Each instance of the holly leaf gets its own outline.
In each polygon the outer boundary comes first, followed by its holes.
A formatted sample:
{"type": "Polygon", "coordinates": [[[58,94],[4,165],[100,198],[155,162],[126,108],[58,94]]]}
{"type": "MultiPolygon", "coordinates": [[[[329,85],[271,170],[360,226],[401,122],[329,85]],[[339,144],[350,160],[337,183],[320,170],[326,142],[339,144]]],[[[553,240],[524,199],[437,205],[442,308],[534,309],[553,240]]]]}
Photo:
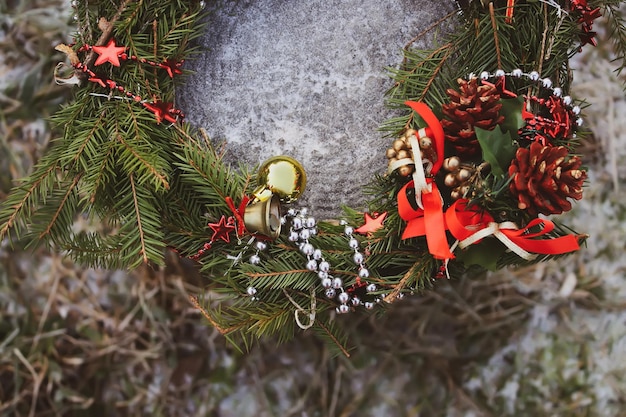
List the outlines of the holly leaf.
{"type": "Polygon", "coordinates": [[[468,267],[472,265],[478,265],[490,271],[494,271],[497,270],[497,260],[503,255],[506,250],[505,246],[495,238],[485,238],[480,243],[474,244],[463,250],[455,254],[457,260],[462,262],[468,267]]]}
{"type": "Polygon", "coordinates": [[[479,128],[475,128],[476,135],[481,147],[483,159],[489,163],[493,174],[501,176],[504,175],[514,156],[517,148],[514,144],[510,132],[503,132],[500,126],[496,126],[496,128],[491,131],[479,128]]]}
{"type": "Polygon", "coordinates": [[[515,98],[503,99],[499,100],[502,105],[500,112],[500,114],[504,116],[504,120],[500,125],[502,131],[510,133],[512,139],[515,140],[519,138],[518,132],[526,123],[522,115],[522,111],[524,104],[524,99],[522,95],[515,98]]]}

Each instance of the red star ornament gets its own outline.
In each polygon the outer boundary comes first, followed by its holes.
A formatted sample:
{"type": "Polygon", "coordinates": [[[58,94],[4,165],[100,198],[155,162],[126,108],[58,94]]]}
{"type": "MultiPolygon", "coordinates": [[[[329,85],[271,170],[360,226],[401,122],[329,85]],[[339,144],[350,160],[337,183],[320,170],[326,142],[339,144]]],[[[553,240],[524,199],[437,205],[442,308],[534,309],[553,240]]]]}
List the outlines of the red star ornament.
{"type": "Polygon", "coordinates": [[[155,101],[154,103],[142,102],[142,104],[145,108],[154,113],[158,124],[165,120],[171,123],[176,123],[177,119],[172,115],[173,106],[172,103],[168,102],[155,101]]]}
{"type": "Polygon", "coordinates": [[[228,218],[228,221],[225,216],[222,216],[218,223],[209,223],[208,226],[212,229],[214,233],[212,237],[211,236],[211,241],[215,241],[219,239],[223,240],[227,243],[230,243],[230,233],[235,230],[235,226],[232,218],[228,218]]]}
{"type": "Polygon", "coordinates": [[[117,67],[121,66],[120,65],[120,55],[124,53],[127,47],[118,47],[116,44],[114,39],[111,39],[106,46],[94,46],[93,51],[97,53],[99,56],[93,65],[98,66],[108,62],[117,67]]]}
{"type": "Polygon", "coordinates": [[[375,217],[371,217],[369,213],[364,213],[365,224],[355,230],[356,233],[363,234],[370,234],[383,227],[383,222],[387,216],[387,211],[375,217]]]}
{"type": "Polygon", "coordinates": [[[184,61],[178,61],[171,59],[166,59],[165,61],[159,64],[159,68],[165,69],[169,76],[172,78],[176,75],[182,74],[182,70],[180,69],[184,61]]]}

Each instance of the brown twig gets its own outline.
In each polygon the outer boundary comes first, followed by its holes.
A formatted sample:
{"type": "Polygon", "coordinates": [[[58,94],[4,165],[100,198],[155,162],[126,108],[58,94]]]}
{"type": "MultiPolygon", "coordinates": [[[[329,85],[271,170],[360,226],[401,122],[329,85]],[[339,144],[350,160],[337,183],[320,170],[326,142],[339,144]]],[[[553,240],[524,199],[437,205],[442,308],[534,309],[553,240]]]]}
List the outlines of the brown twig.
{"type": "Polygon", "coordinates": [[[494,9],[493,2],[489,2],[489,9],[492,26],[494,37],[497,61],[498,68],[501,69],[502,65],[500,49],[497,24],[495,17],[495,13],[494,9]]]}

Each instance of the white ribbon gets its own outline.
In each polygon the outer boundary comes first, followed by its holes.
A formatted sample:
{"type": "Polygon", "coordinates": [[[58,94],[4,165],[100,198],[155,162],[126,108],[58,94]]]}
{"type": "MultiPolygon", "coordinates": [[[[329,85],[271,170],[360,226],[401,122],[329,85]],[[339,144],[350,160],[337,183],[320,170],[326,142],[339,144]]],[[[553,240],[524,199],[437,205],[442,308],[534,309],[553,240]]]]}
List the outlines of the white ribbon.
{"type": "Polygon", "coordinates": [[[307,310],[301,307],[288,293],[284,288],[283,293],[296,308],[294,314],[297,325],[303,330],[305,330],[313,326],[315,321],[316,315],[316,302],[315,291],[313,287],[311,287],[311,305],[308,311],[308,317],[309,321],[307,324],[303,324],[300,319],[300,313],[307,313],[307,310]]]}
{"type": "Polygon", "coordinates": [[[517,230],[518,228],[516,224],[512,222],[504,222],[502,223],[490,222],[487,227],[476,232],[467,238],[459,242],[459,247],[463,249],[488,236],[492,235],[502,242],[510,250],[525,260],[530,261],[534,259],[536,255],[524,250],[508,238],[501,230],[502,229],[517,230]]]}
{"type": "MultiPolygon", "coordinates": [[[[426,182],[426,175],[429,174],[432,169],[433,163],[426,158],[422,159],[420,147],[416,135],[411,135],[408,139],[412,149],[413,158],[404,158],[396,161],[389,165],[388,172],[392,172],[401,167],[401,166],[413,164],[415,167],[412,177],[414,182],[415,194],[415,200],[419,208],[424,209],[421,198],[422,192],[432,192],[432,185],[426,182]],[[424,164],[426,164],[426,169],[424,169],[424,164]],[[421,160],[421,164],[417,162],[421,160]]],[[[417,132],[418,138],[427,137],[426,130],[423,128],[417,132]]]]}

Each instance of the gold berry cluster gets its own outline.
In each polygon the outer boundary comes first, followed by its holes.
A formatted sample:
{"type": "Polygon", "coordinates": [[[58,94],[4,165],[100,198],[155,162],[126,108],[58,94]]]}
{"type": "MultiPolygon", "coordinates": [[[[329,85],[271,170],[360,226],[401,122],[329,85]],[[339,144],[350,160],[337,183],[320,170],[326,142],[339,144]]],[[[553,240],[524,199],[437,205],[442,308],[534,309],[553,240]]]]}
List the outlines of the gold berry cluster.
{"type": "MultiPolygon", "coordinates": [[[[415,170],[414,161],[416,160],[411,143],[412,139],[416,140],[419,146],[419,160],[427,164],[431,167],[436,160],[436,155],[431,138],[426,136],[418,137],[418,132],[413,129],[407,129],[400,138],[394,140],[391,147],[387,149],[386,154],[388,161],[389,172],[395,172],[404,177],[410,176],[415,170]]],[[[428,168],[425,170],[428,176],[430,170],[428,168]]]]}
{"type": "Polygon", "coordinates": [[[450,195],[453,200],[456,200],[467,197],[470,192],[475,192],[478,187],[480,187],[480,184],[472,184],[477,177],[478,172],[482,167],[477,168],[473,165],[462,163],[459,157],[453,156],[448,158],[444,159],[442,167],[447,173],[444,178],[444,184],[451,189],[450,195]]]}

